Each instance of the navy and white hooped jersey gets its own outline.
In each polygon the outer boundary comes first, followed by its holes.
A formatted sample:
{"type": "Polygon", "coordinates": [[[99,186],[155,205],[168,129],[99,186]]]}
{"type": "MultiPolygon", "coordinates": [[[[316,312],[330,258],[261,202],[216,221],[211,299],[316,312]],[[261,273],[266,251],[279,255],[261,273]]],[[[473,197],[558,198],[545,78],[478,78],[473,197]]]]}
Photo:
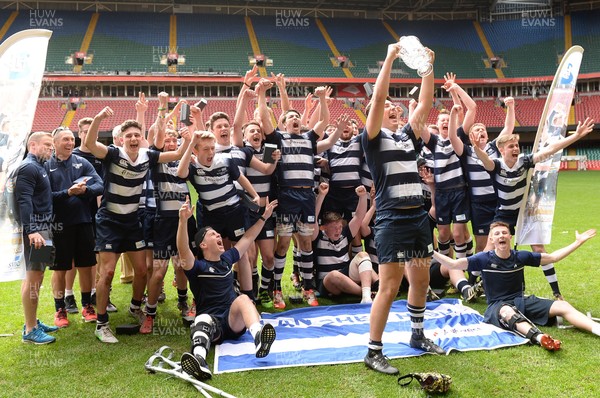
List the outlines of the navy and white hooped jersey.
{"type": "MultiPolygon", "coordinates": [[[[146,178],[145,185],[143,188],[145,199],[144,207],[150,212],[155,211],[157,207],[155,194],[155,189],[153,181],[153,169],[150,169],[146,178]]],[[[140,203],[140,207],[142,207],[142,203],[140,203]]]]}
{"type": "MultiPolygon", "coordinates": [[[[461,161],[465,170],[465,175],[467,179],[470,191],[470,197],[471,201],[480,203],[494,201],[498,200],[492,177],[483,165],[482,161],[478,157],[472,146],[465,144],[461,158],[461,161]]],[[[500,158],[500,153],[494,141],[486,143],[484,150],[491,159],[496,159],[500,158]]]]}
{"type": "Polygon", "coordinates": [[[525,192],[526,184],[527,170],[534,167],[533,154],[525,155],[521,154],[513,167],[509,168],[502,159],[494,159],[495,166],[494,173],[494,182],[498,196],[498,203],[497,210],[503,210],[514,211],[519,210],[521,202],[525,192]]]}
{"type": "Polygon", "coordinates": [[[139,207],[142,194],[142,188],[147,175],[150,168],[154,167],[158,162],[160,152],[146,148],[140,148],[136,161],[132,161],[122,147],[116,147],[111,145],[107,147],[108,152],[104,160],[105,172],[104,191],[99,212],[106,211],[119,215],[135,215],[137,218],[137,212],[139,207]]]}
{"type": "MultiPolygon", "coordinates": [[[[267,175],[260,172],[252,168],[251,167],[245,167],[245,175],[252,185],[257,193],[261,197],[265,197],[269,196],[271,191],[271,187],[272,175],[267,175]]],[[[264,147],[261,147],[259,151],[250,146],[245,147],[240,149],[248,154],[247,155],[256,157],[259,161],[263,161],[264,147]]],[[[250,162],[250,157],[248,157],[248,166],[249,166],[250,162]]]]}
{"type": "Polygon", "coordinates": [[[313,256],[318,277],[321,281],[330,271],[339,270],[350,264],[349,247],[352,238],[349,227],[347,225],[342,231],[340,238],[336,241],[331,241],[323,231],[320,231],[316,239],[312,242],[313,248],[313,256]]]}
{"type": "Polygon", "coordinates": [[[524,266],[531,266],[536,267],[540,265],[541,258],[541,254],[527,251],[511,250],[509,258],[504,259],[497,256],[494,250],[481,252],[467,258],[468,262],[468,271],[480,271],[486,295],[486,302],[490,304],[501,301],[510,301],[523,296],[524,286],[524,266]]]}
{"type": "Polygon", "coordinates": [[[227,212],[240,205],[240,199],[233,181],[238,179],[240,175],[238,166],[234,164],[230,156],[214,156],[211,167],[206,167],[194,161],[191,162],[189,168],[189,179],[196,190],[200,201],[205,208],[209,211],[227,212]]]}
{"type": "Polygon", "coordinates": [[[154,195],[156,202],[156,215],[162,217],[177,218],[179,215],[179,210],[186,200],[186,196],[190,194],[186,180],[177,176],[177,172],[179,161],[172,161],[167,163],[160,163],[152,169],[152,177],[154,189],[154,195]]]}
{"type": "Polygon", "coordinates": [[[370,141],[366,130],[361,136],[361,142],[364,149],[367,163],[376,187],[376,200],[378,211],[385,210],[417,207],[423,205],[423,197],[416,159],[416,150],[418,143],[409,122],[397,133],[382,128],[375,138],[370,141]]]}
{"type": "Polygon", "coordinates": [[[327,151],[327,157],[329,162],[330,176],[329,183],[331,188],[350,187],[356,187],[361,185],[361,172],[363,153],[358,136],[348,141],[338,140],[333,147],[327,151]]]}
{"type": "Polygon", "coordinates": [[[291,187],[314,187],[314,156],[317,150],[316,148],[319,137],[313,130],[301,135],[281,132],[277,129],[271,134],[267,135],[266,142],[276,144],[281,152],[281,159],[278,165],[278,182],[280,188],[291,187]]]}
{"type": "Polygon", "coordinates": [[[433,153],[434,159],[434,168],[435,188],[441,190],[447,190],[464,187],[466,183],[460,161],[453,148],[449,139],[445,139],[435,134],[431,134],[430,139],[426,146],[433,153]]]}

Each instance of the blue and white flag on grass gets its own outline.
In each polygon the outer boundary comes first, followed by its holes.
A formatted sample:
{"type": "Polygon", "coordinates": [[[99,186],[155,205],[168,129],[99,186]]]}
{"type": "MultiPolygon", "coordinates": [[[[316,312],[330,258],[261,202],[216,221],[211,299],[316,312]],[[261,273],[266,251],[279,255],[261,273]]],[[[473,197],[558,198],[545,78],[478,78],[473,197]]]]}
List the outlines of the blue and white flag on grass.
{"type": "MultiPolygon", "coordinates": [[[[259,369],[361,362],[366,354],[369,337],[369,315],[371,306],[367,304],[348,304],[331,306],[301,308],[275,314],[262,314],[262,320],[275,326],[277,337],[267,357],[259,359],[254,356],[254,343],[250,333],[245,333],[239,340],[228,340],[216,347],[214,374],[259,369]]],[[[425,315],[425,334],[448,352],[454,351],[489,350],[498,348],[526,344],[527,340],[507,331],[483,322],[483,318],[477,311],[462,305],[459,299],[445,299],[428,303],[425,315]]],[[[408,344],[411,332],[410,320],[406,307],[406,300],[400,300],[393,303],[383,337],[385,355],[391,358],[409,357],[423,355],[423,351],[411,348],[408,344]]]]}

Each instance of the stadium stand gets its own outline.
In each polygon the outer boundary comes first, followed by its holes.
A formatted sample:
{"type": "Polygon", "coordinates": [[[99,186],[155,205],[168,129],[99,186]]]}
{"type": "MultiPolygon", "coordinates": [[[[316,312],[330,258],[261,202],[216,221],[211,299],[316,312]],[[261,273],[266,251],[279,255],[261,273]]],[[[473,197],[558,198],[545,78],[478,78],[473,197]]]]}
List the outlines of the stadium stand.
{"type": "Polygon", "coordinates": [[[326,42],[316,26],[313,18],[306,18],[305,26],[283,27],[276,16],[253,16],[251,20],[262,52],[273,61],[273,67],[268,69],[278,73],[282,73],[287,76],[302,77],[311,76],[344,78],[341,68],[334,68],[330,61],[331,53],[326,42]]]}
{"type": "Polygon", "coordinates": [[[597,72],[600,64],[600,26],[598,26],[598,20],[600,16],[599,10],[589,10],[591,11],[573,13],[571,17],[572,33],[572,38],[573,44],[581,45],[585,50],[580,73],[586,73],[597,72]]]}
{"type": "Polygon", "coordinates": [[[554,74],[558,65],[560,55],[564,54],[564,21],[562,15],[553,17],[532,19],[524,18],[515,20],[487,22],[481,24],[490,45],[495,55],[504,57],[503,58],[508,67],[501,69],[506,77],[546,76],[554,74]],[[542,24],[545,26],[538,26],[537,23],[542,24]]]}
{"type": "Polygon", "coordinates": [[[242,75],[249,67],[248,55],[252,55],[252,49],[243,17],[235,15],[177,15],[177,22],[178,52],[186,55],[186,66],[178,65],[178,71],[185,72],[235,73],[242,75]]]}
{"type": "MultiPolygon", "coordinates": [[[[483,60],[486,56],[485,51],[478,37],[471,21],[389,21],[390,25],[399,36],[412,35],[417,36],[423,44],[433,49],[436,53],[436,57],[439,67],[436,68],[436,77],[442,77],[446,71],[453,71],[460,78],[470,78],[474,77],[485,78],[492,78],[496,77],[492,69],[486,69],[483,60]],[[432,30],[432,24],[436,26],[432,30]]],[[[412,76],[417,75],[412,71],[412,76]]]]}
{"type": "Polygon", "coordinates": [[[90,52],[94,53],[93,65],[84,65],[84,70],[102,71],[111,73],[117,71],[124,74],[127,70],[142,72],[166,72],[166,65],[160,65],[160,55],[169,52],[169,16],[165,14],[145,13],[101,13],[90,46],[90,52]],[[135,24],[130,23],[135,20],[135,24]]]}

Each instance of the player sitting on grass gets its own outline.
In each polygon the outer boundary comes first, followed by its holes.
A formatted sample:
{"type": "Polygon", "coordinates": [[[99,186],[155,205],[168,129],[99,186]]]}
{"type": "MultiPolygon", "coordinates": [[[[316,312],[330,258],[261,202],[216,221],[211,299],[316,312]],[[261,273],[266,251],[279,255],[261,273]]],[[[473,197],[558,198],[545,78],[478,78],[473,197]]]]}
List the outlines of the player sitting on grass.
{"type": "Polygon", "coordinates": [[[471,257],[454,260],[435,251],[433,257],[443,265],[455,269],[474,271],[481,271],[488,306],[484,315],[484,321],[514,332],[551,351],[560,350],[561,342],[540,331],[535,325],[552,325],[558,316],[563,317],[576,327],[600,336],[600,325],[584,315],[565,301],[555,301],[534,296],[525,296],[523,292],[524,276],[524,266],[537,266],[560,261],[596,235],[596,230],[589,230],[581,234],[577,233],[575,242],[551,253],[540,253],[510,249],[511,237],[509,224],[495,221],[490,227],[490,242],[495,250],[481,252],[471,257]]]}
{"type": "Polygon", "coordinates": [[[194,296],[198,315],[193,323],[191,333],[192,342],[191,353],[184,353],[181,359],[181,366],[184,371],[199,380],[205,380],[212,376],[205,359],[212,343],[219,343],[226,339],[235,339],[243,335],[247,327],[254,339],[256,348],[255,354],[257,358],[263,358],[268,354],[276,336],[275,330],[271,324],[261,325],[259,315],[252,300],[245,294],[237,295],[233,287],[233,266],[254,242],[259,233],[277,205],[277,201],[267,202],[264,213],[230,250],[225,251],[222,236],[210,227],[202,227],[194,237],[200,258],[196,260],[189,246],[187,222],[194,212],[194,207],[189,204],[189,196],[179,212],[179,222],[177,234],[177,247],[180,258],[180,264],[189,280],[190,288],[194,296]]]}

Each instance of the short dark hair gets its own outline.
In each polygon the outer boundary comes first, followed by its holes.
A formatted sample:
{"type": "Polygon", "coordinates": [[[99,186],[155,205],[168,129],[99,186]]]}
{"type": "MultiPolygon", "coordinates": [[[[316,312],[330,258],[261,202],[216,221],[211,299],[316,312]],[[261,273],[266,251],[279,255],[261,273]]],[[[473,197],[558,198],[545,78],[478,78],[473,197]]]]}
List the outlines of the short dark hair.
{"type": "Polygon", "coordinates": [[[490,231],[497,227],[504,227],[508,229],[510,233],[510,228],[509,224],[506,223],[501,221],[495,221],[497,222],[493,222],[490,226],[490,231]]]}
{"type": "Polygon", "coordinates": [[[327,224],[332,222],[339,221],[343,219],[342,215],[338,212],[328,211],[323,214],[323,224],[327,224]]]}
{"type": "Polygon", "coordinates": [[[125,121],[121,124],[120,133],[121,134],[122,134],[128,129],[132,127],[139,129],[141,132],[142,130],[142,125],[138,122],[136,120],[130,119],[125,121]]]}
{"type": "Polygon", "coordinates": [[[203,251],[201,247],[200,246],[204,239],[208,231],[213,229],[212,227],[206,226],[208,227],[203,227],[198,230],[194,237],[194,242],[196,246],[199,259],[203,258],[203,251]]]}
{"type": "Polygon", "coordinates": [[[229,123],[230,121],[229,116],[227,113],[221,112],[216,112],[211,115],[209,120],[210,124],[210,129],[212,130],[213,125],[216,120],[221,119],[226,119],[229,123]]]}

